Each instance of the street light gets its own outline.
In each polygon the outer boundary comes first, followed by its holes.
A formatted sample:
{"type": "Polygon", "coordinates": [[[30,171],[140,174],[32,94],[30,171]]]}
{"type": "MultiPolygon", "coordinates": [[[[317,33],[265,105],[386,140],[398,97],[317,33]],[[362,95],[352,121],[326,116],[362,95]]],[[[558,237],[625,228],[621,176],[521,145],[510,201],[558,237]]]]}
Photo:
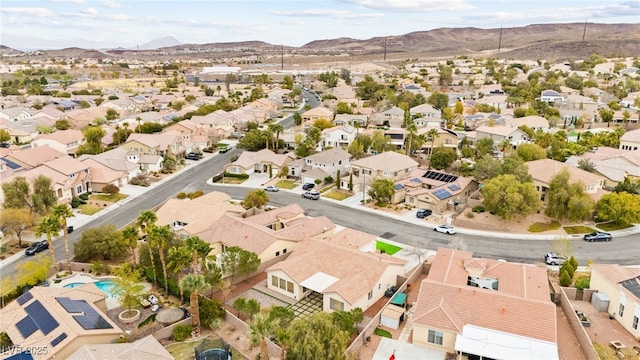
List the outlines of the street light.
{"type": "Polygon", "coordinates": [[[366,185],[366,175],[363,169],[362,173],[363,177],[363,184],[362,188],[363,197],[362,202],[364,206],[365,204],[365,197],[366,191],[365,193],[366,185]]]}

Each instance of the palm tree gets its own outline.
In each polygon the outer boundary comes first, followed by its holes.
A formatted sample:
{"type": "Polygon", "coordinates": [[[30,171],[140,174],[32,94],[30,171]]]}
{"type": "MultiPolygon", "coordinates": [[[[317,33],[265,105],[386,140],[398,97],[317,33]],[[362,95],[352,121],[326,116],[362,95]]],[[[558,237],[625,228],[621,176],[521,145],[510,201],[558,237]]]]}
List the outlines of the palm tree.
{"type": "Polygon", "coordinates": [[[205,280],[204,276],[200,275],[190,274],[185,276],[182,280],[182,285],[185,290],[190,293],[190,304],[192,320],[193,333],[195,337],[200,337],[200,324],[199,309],[198,300],[199,292],[205,290],[210,286],[205,280]]]}
{"type": "Polygon", "coordinates": [[[429,130],[426,135],[427,137],[431,142],[430,154],[434,153],[433,152],[435,139],[437,139],[439,136],[438,129],[434,128],[433,128],[429,130]]]}
{"type": "Polygon", "coordinates": [[[141,133],[141,129],[140,124],[142,120],[142,118],[138,116],[139,117],[135,117],[137,118],[135,119],[138,124],[137,126],[138,132],[139,133],[141,133]]]}
{"type": "Polygon", "coordinates": [[[260,360],[269,359],[268,349],[267,348],[266,337],[272,333],[273,328],[273,324],[270,318],[266,315],[257,315],[249,325],[251,342],[254,346],[258,344],[260,345],[260,351],[259,358],[260,360]]]}
{"type": "Polygon", "coordinates": [[[165,293],[168,294],[167,268],[164,253],[164,248],[172,238],[173,234],[170,229],[168,225],[164,226],[154,226],[151,231],[149,238],[150,241],[158,246],[160,260],[162,268],[165,287],[165,293]]]}
{"type": "Polygon", "coordinates": [[[155,269],[155,263],[153,253],[152,240],[149,236],[152,228],[157,220],[157,215],[153,211],[149,210],[145,210],[141,212],[136,221],[136,225],[147,237],[147,242],[149,250],[149,255],[151,263],[153,274],[154,285],[157,285],[157,277],[155,269]]]}
{"type": "Polygon", "coordinates": [[[71,209],[68,205],[64,204],[60,204],[53,207],[51,213],[51,217],[57,220],[61,226],[62,224],[65,249],[66,260],[68,269],[71,273],[70,258],[70,254],[68,238],[68,232],[67,230],[68,226],[67,222],[67,218],[74,217],[74,215],[71,209]]]}
{"type": "Polygon", "coordinates": [[[279,144],[279,138],[280,134],[284,131],[284,129],[282,125],[278,123],[273,123],[268,126],[268,127],[271,132],[276,134],[276,137],[274,147],[275,150],[278,150],[279,144]]]}
{"type": "Polygon", "coordinates": [[[204,262],[205,266],[204,271],[204,276],[207,283],[211,285],[211,292],[209,297],[213,297],[213,293],[214,287],[219,287],[222,281],[223,272],[220,266],[218,266],[216,262],[214,257],[212,257],[211,261],[204,262]]]}
{"type": "Polygon", "coordinates": [[[38,224],[36,230],[36,237],[41,237],[39,236],[45,235],[48,243],[53,265],[56,270],[58,270],[53,242],[52,238],[54,235],[57,236],[60,229],[60,225],[59,221],[55,218],[51,217],[43,217],[38,224]]]}
{"type": "Polygon", "coordinates": [[[415,124],[411,118],[407,119],[406,130],[408,132],[408,136],[407,138],[408,142],[406,151],[406,155],[411,156],[412,144],[413,139],[415,136],[417,129],[416,125],[415,124]]]}
{"type": "Polygon", "coordinates": [[[137,248],[137,244],[139,237],[138,230],[131,226],[127,226],[121,230],[122,237],[126,245],[129,247],[133,261],[133,266],[137,266],[136,256],[135,249],[137,248]]]}
{"type": "Polygon", "coordinates": [[[206,263],[205,262],[207,257],[211,251],[211,245],[203,240],[197,236],[191,236],[184,241],[186,245],[193,255],[193,271],[197,274],[201,274],[202,265],[206,263]]]}
{"type": "Polygon", "coordinates": [[[263,129],[262,134],[263,137],[266,141],[266,148],[268,151],[269,147],[269,142],[272,141],[273,141],[273,132],[268,128],[264,130],[263,129]]]}
{"type": "Polygon", "coordinates": [[[169,249],[168,254],[169,257],[168,262],[168,266],[169,270],[173,272],[178,274],[178,278],[180,290],[180,295],[181,301],[184,301],[183,294],[183,288],[182,279],[185,273],[185,269],[191,264],[192,258],[192,251],[186,246],[174,246],[169,249]]]}

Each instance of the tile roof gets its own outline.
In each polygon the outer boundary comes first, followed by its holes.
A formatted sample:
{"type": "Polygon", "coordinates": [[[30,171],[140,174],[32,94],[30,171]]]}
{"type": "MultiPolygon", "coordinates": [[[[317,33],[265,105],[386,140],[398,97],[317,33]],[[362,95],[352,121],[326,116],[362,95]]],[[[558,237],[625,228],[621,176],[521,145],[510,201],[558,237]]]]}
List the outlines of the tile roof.
{"type": "Polygon", "coordinates": [[[54,140],[60,143],[65,145],[77,142],[80,143],[84,138],[82,131],[73,129],[69,129],[67,130],[60,130],[47,134],[43,134],[39,135],[36,139],[49,139],[54,140]]]}
{"type": "Polygon", "coordinates": [[[383,254],[365,253],[357,250],[334,245],[321,241],[308,239],[302,242],[291,254],[286,260],[275,264],[268,268],[267,271],[278,270],[283,271],[295,281],[300,283],[318,273],[323,273],[340,279],[324,289],[323,293],[336,293],[351,304],[377,286],[382,276],[389,267],[397,266],[398,271],[404,273],[403,267],[406,261],[383,254]]]}
{"type": "Polygon", "coordinates": [[[91,175],[91,182],[96,183],[103,184],[112,183],[125,176],[125,172],[121,171],[117,171],[110,168],[104,165],[99,162],[92,159],[86,159],[81,162],[89,167],[91,175]]]}
{"type": "Polygon", "coordinates": [[[81,347],[67,358],[67,360],[102,360],[108,358],[114,360],[171,360],[175,359],[152,334],[147,337],[137,340],[132,343],[93,344],[88,344],[81,347]]]}
{"type": "Polygon", "coordinates": [[[393,172],[403,170],[408,168],[417,167],[419,163],[407,156],[393,151],[389,151],[372,156],[351,161],[351,166],[365,168],[380,171],[384,171],[393,172]]]}
{"type": "Polygon", "coordinates": [[[619,140],[624,141],[640,143],[640,129],[636,129],[624,133],[619,140]]]}
{"type": "Polygon", "coordinates": [[[63,174],[69,176],[86,170],[90,167],[88,165],[77,159],[67,156],[65,157],[60,157],[43,163],[43,165],[51,168],[63,174]]]}
{"type": "Polygon", "coordinates": [[[372,243],[377,239],[376,235],[349,228],[345,228],[333,234],[329,237],[323,240],[333,245],[352,248],[355,249],[360,249],[368,244],[372,243]]]}
{"type": "Polygon", "coordinates": [[[551,159],[541,159],[527,162],[526,163],[529,169],[529,174],[531,174],[533,179],[541,182],[545,184],[549,184],[554,176],[558,174],[561,170],[566,168],[570,174],[570,182],[575,183],[573,182],[583,181],[585,185],[589,185],[602,182],[605,178],[600,175],[591,173],[573,166],[569,166],[561,162],[551,159]]]}
{"type": "Polygon", "coordinates": [[[476,133],[481,133],[492,134],[502,136],[508,136],[515,132],[520,132],[522,131],[517,128],[506,126],[493,126],[493,127],[485,125],[481,125],[476,129],[476,133]]]}
{"type": "Polygon", "coordinates": [[[286,224],[289,221],[293,219],[306,216],[304,214],[305,210],[301,206],[296,203],[295,203],[263,212],[262,213],[245,218],[245,221],[259,225],[264,226],[277,222],[282,222],[286,224]]]}
{"type": "Polygon", "coordinates": [[[6,156],[9,160],[16,161],[25,164],[29,167],[34,167],[42,164],[48,161],[58,158],[70,158],[67,154],[58,151],[52,148],[48,145],[45,145],[13,152],[6,156]]]}

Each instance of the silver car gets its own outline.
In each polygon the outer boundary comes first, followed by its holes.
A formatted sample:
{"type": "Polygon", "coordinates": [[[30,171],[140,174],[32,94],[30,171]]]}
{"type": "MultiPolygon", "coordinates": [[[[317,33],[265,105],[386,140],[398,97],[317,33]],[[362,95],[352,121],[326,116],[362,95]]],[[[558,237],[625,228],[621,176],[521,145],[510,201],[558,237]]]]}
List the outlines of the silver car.
{"type": "Polygon", "coordinates": [[[434,227],[434,231],[435,231],[451,235],[456,233],[456,232],[453,226],[445,224],[441,225],[439,225],[434,227]]]}

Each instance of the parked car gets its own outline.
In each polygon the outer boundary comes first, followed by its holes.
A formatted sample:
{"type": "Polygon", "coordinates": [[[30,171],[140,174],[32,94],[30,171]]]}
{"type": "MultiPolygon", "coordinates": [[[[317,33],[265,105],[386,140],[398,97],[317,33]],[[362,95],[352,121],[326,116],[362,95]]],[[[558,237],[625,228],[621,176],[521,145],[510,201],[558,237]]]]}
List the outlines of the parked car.
{"type": "Polygon", "coordinates": [[[395,286],[390,286],[385,292],[384,296],[389,298],[393,297],[393,295],[397,292],[398,288],[395,286]]]}
{"type": "Polygon", "coordinates": [[[279,188],[277,186],[272,185],[265,187],[265,189],[263,190],[270,192],[278,192],[279,190],[279,188]]]}
{"type": "Polygon", "coordinates": [[[302,189],[306,191],[313,189],[315,186],[315,184],[313,183],[305,183],[304,185],[303,183],[302,189]]]}
{"type": "Polygon", "coordinates": [[[545,254],[545,263],[549,265],[561,265],[569,259],[566,256],[554,253],[549,253],[545,254]]]}
{"type": "Polygon", "coordinates": [[[185,159],[198,161],[201,158],[199,154],[192,152],[185,155],[185,159]]]}
{"type": "Polygon", "coordinates": [[[67,226],[67,230],[66,230],[68,234],[72,233],[74,230],[74,226],[67,226]]]}
{"type": "Polygon", "coordinates": [[[422,219],[423,219],[431,215],[432,214],[432,210],[431,209],[427,209],[421,208],[416,212],[416,217],[422,219]]]}
{"type": "Polygon", "coordinates": [[[49,244],[46,240],[42,240],[42,241],[35,242],[29,247],[25,250],[25,254],[29,256],[32,256],[36,254],[49,248],[49,244]]]}
{"type": "Polygon", "coordinates": [[[589,242],[598,241],[611,241],[613,236],[609,233],[596,231],[589,234],[584,235],[584,240],[589,242]]]}
{"type": "Polygon", "coordinates": [[[0,143],[0,147],[3,148],[8,148],[12,145],[10,143],[2,142],[4,143],[0,143]]]}
{"type": "Polygon", "coordinates": [[[316,191],[308,191],[304,193],[301,196],[308,199],[317,200],[320,198],[320,193],[316,191]]]}
{"type": "Polygon", "coordinates": [[[441,225],[439,225],[434,227],[434,231],[435,231],[451,235],[456,233],[456,232],[453,226],[445,224],[441,225]]]}

